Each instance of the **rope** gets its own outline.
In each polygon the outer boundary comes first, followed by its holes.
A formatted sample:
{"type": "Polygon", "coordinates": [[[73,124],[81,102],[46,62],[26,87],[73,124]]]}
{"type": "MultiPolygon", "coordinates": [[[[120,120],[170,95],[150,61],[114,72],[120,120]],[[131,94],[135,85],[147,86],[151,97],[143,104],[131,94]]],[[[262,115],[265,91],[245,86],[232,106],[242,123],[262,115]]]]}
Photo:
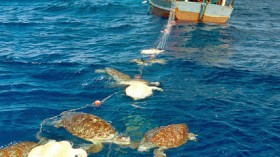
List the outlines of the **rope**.
{"type": "Polygon", "coordinates": [[[110,142],[109,147],[108,149],[110,150],[107,152],[107,157],[110,157],[110,155],[112,151],[112,144],[110,142]]]}
{"type": "Polygon", "coordinates": [[[115,95],[121,91],[117,92],[116,92],[108,96],[101,101],[103,103],[114,95],[115,95]]]}

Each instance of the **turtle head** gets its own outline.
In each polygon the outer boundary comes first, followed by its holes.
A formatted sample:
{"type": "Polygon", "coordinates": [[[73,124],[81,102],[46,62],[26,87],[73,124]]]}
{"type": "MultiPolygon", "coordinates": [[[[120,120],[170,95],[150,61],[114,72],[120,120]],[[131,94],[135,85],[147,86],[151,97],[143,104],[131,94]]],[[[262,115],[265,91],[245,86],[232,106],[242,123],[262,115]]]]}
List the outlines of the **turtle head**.
{"type": "Polygon", "coordinates": [[[196,141],[196,139],[197,141],[196,136],[199,136],[197,134],[189,133],[187,135],[189,140],[196,141]]]}
{"type": "Polygon", "coordinates": [[[130,137],[120,136],[118,136],[114,139],[114,143],[120,145],[130,145],[131,143],[130,137]]]}

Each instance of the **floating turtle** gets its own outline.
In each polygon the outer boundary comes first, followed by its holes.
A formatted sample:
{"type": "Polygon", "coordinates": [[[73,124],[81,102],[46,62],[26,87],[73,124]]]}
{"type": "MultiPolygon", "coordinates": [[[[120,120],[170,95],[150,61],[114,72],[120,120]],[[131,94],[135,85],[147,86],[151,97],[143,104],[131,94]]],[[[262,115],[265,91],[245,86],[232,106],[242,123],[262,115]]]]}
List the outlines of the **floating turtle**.
{"type": "Polygon", "coordinates": [[[163,91],[164,90],[160,88],[155,86],[148,86],[147,84],[140,82],[134,82],[125,89],[126,95],[134,99],[135,100],[144,99],[149,96],[153,94],[153,90],[163,91]]]}
{"type": "Polygon", "coordinates": [[[196,141],[196,137],[197,135],[188,132],[188,128],[186,124],[182,123],[183,124],[175,124],[164,126],[157,128],[151,130],[147,132],[141,142],[139,148],[138,146],[138,151],[142,152],[143,151],[147,151],[152,148],[159,148],[154,150],[154,156],[157,157],[166,157],[166,155],[163,151],[166,149],[179,147],[180,146],[184,144],[189,140],[193,140],[196,141]]]}
{"type": "Polygon", "coordinates": [[[57,127],[63,126],[61,127],[63,127],[74,136],[81,138],[87,141],[89,141],[93,143],[91,147],[88,150],[89,152],[96,153],[102,150],[103,146],[102,143],[114,143],[120,145],[129,145],[130,143],[130,138],[128,137],[124,137],[119,135],[116,131],[110,124],[98,117],[94,115],[80,112],[67,112],[67,111],[62,113],[61,120],[55,123],[57,127]]]}
{"type": "Polygon", "coordinates": [[[38,146],[32,149],[28,155],[28,157],[87,157],[87,154],[85,150],[81,149],[73,149],[71,144],[67,141],[63,141],[57,142],[53,140],[51,140],[46,143],[46,144],[38,146]]]}
{"type": "Polygon", "coordinates": [[[31,150],[38,145],[36,144],[38,143],[32,142],[21,142],[19,143],[18,143],[5,147],[1,149],[0,150],[0,156],[3,157],[26,157],[31,150]]]}
{"type": "Polygon", "coordinates": [[[138,64],[139,65],[145,65],[146,66],[154,64],[163,64],[161,65],[166,64],[166,61],[162,59],[150,59],[146,60],[140,59],[134,59],[129,62],[134,62],[138,64]]]}
{"type": "Polygon", "coordinates": [[[150,49],[143,50],[142,49],[141,54],[149,54],[147,55],[154,54],[159,54],[165,50],[161,50],[152,48],[150,49]]]}
{"type": "Polygon", "coordinates": [[[126,85],[128,86],[125,90],[126,95],[134,99],[135,100],[143,99],[153,94],[152,90],[164,91],[160,88],[156,87],[155,86],[158,86],[161,84],[158,82],[148,82],[144,80],[138,79],[132,79],[127,75],[120,72],[115,69],[107,67],[106,69],[105,67],[106,72],[116,80],[118,84],[122,85],[126,85]],[[149,86],[150,85],[156,85],[154,86],[149,86]]]}

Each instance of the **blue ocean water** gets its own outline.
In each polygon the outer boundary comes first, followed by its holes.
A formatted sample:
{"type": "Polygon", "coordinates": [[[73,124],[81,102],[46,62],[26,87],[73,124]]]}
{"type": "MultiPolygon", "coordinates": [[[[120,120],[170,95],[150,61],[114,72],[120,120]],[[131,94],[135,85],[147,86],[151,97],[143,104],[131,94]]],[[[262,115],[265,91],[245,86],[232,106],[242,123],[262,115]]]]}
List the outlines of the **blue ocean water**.
{"type": "MultiPolygon", "coordinates": [[[[245,0],[235,2],[232,16],[226,25],[178,22],[173,28],[167,43],[165,52],[159,58],[167,60],[167,64],[163,65],[155,64],[151,66],[140,67],[128,60],[143,58],[140,54],[140,50],[156,47],[160,37],[160,32],[168,20],[148,14],[148,5],[139,0],[50,0],[28,1],[17,0],[9,1],[1,0],[0,6],[0,146],[5,146],[15,142],[24,141],[37,141],[36,135],[43,120],[57,115],[64,111],[84,106],[98,99],[100,100],[112,95],[100,108],[88,107],[82,111],[97,115],[110,122],[119,132],[130,136],[135,141],[139,141],[147,130],[160,126],[176,123],[187,123],[191,132],[198,134],[197,142],[188,142],[182,146],[177,148],[166,150],[167,156],[177,157],[198,156],[258,156],[273,157],[280,156],[280,55],[279,51],[280,41],[280,24],[279,1],[273,0],[264,2],[260,0],[253,1],[245,0]],[[93,71],[106,67],[113,67],[131,76],[142,72],[142,78],[151,81],[160,81],[164,92],[155,92],[149,99],[134,101],[123,94],[123,87],[112,87],[113,80],[104,74],[98,74],[93,71]]],[[[120,157],[137,156],[152,156],[152,151],[141,153],[129,148],[123,148],[106,144],[102,152],[93,156],[109,156],[120,157]]],[[[61,133],[49,132],[46,127],[48,134],[57,140],[67,139],[61,133]]],[[[73,136],[71,140],[76,141],[73,136]]]]}

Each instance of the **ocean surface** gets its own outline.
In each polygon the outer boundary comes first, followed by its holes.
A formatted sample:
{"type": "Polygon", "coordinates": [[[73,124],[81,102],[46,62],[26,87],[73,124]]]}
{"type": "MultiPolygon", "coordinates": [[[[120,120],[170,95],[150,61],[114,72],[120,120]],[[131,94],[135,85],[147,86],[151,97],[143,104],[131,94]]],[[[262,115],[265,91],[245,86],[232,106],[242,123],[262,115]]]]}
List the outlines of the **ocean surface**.
{"type": "MultiPolygon", "coordinates": [[[[135,142],[140,141],[145,132],[153,128],[170,124],[181,123],[186,123],[190,131],[198,135],[196,142],[190,141],[180,147],[171,149],[165,151],[168,157],[217,157],[221,156],[236,157],[246,156],[255,157],[275,157],[280,155],[280,23],[279,0],[264,1],[260,0],[253,1],[249,0],[235,1],[233,13],[227,24],[210,24],[178,22],[173,27],[166,44],[165,52],[155,57],[168,61],[165,65],[155,64],[148,66],[139,66],[129,60],[136,59],[146,59],[148,56],[141,55],[140,51],[144,49],[155,48],[160,40],[161,32],[168,20],[148,14],[148,3],[142,3],[142,0],[13,0],[1,0],[0,5],[0,147],[22,141],[37,141],[36,136],[44,119],[50,118],[68,110],[83,107],[97,100],[102,100],[111,95],[100,107],[87,107],[78,111],[94,114],[99,116],[112,124],[117,131],[130,137],[135,142]],[[112,67],[131,76],[142,74],[142,79],[150,81],[160,81],[163,92],[155,91],[152,96],[144,100],[135,101],[124,94],[124,87],[114,85],[114,81],[105,74],[94,72],[105,67],[112,67]]],[[[134,149],[119,147],[113,144],[106,144],[101,152],[91,156],[101,157],[105,156],[118,157],[147,157],[153,155],[153,150],[141,154],[134,149]]],[[[85,142],[66,133],[61,129],[52,128],[51,123],[47,123],[41,127],[43,135],[53,139],[74,141],[75,146],[79,146],[85,142]]]]}

